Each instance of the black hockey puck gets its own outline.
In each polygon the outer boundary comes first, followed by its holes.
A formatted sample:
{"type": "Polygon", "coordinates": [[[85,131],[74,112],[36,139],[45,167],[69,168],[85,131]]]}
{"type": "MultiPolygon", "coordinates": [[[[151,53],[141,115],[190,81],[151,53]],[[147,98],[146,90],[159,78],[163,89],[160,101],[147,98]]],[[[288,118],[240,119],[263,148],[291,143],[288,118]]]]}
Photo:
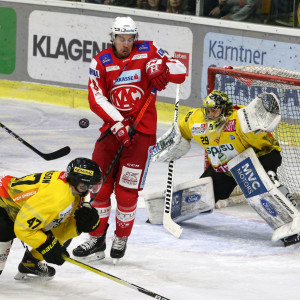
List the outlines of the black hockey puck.
{"type": "Polygon", "coordinates": [[[79,126],[82,128],[87,128],[89,125],[89,120],[85,118],[81,119],[79,122],[79,126]]]}

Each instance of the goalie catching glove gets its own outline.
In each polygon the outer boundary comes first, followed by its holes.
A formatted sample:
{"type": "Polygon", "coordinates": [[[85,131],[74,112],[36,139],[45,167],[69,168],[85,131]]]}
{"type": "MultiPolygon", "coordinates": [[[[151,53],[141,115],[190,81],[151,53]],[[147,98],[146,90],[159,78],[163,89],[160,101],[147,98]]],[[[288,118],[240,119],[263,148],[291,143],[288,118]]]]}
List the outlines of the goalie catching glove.
{"type": "Polygon", "coordinates": [[[76,225],[78,233],[86,232],[87,233],[93,231],[99,227],[100,223],[100,219],[97,210],[89,204],[90,203],[85,202],[82,207],[76,210],[75,213],[76,225]]]}
{"type": "Polygon", "coordinates": [[[46,242],[44,242],[41,246],[36,249],[39,253],[41,253],[46,262],[58,265],[62,265],[65,261],[61,255],[65,255],[69,257],[69,254],[64,246],[63,247],[51,232],[50,234],[48,234],[46,242]]]}
{"type": "Polygon", "coordinates": [[[153,59],[149,61],[146,65],[146,72],[149,80],[153,86],[154,87],[159,91],[164,90],[169,82],[170,78],[169,71],[169,69],[166,63],[167,58],[166,57],[162,59],[153,59]]]}
{"type": "Polygon", "coordinates": [[[157,140],[157,142],[152,151],[152,155],[151,160],[158,162],[167,162],[178,159],[187,153],[190,149],[190,141],[183,138],[181,134],[177,123],[173,123],[171,128],[163,135],[157,140]]]}
{"type": "Polygon", "coordinates": [[[280,103],[277,97],[274,93],[261,93],[244,108],[238,110],[237,114],[243,133],[253,132],[257,133],[262,132],[271,132],[275,130],[281,120],[281,114],[280,103]]]}

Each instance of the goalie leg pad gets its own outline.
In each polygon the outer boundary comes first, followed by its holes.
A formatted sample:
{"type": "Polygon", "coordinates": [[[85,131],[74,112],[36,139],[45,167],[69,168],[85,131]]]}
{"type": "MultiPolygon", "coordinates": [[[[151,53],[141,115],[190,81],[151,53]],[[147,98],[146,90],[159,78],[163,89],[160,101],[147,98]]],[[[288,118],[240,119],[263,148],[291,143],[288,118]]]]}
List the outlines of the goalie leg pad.
{"type": "Polygon", "coordinates": [[[299,233],[300,231],[300,214],[296,208],[292,204],[279,190],[273,183],[259,161],[252,148],[249,148],[243,152],[228,163],[229,169],[243,192],[249,205],[262,217],[271,228],[275,230],[271,241],[276,241],[284,237],[299,233]]]}
{"type": "MultiPolygon", "coordinates": [[[[188,182],[182,183],[174,186],[173,191],[171,214],[172,219],[177,223],[193,218],[200,214],[207,214],[212,212],[215,204],[213,189],[213,185],[211,177],[205,177],[207,178],[202,178],[188,182]]],[[[144,196],[145,204],[149,218],[150,223],[155,224],[163,224],[163,217],[165,197],[165,192],[159,192],[146,195],[144,196]]]]}

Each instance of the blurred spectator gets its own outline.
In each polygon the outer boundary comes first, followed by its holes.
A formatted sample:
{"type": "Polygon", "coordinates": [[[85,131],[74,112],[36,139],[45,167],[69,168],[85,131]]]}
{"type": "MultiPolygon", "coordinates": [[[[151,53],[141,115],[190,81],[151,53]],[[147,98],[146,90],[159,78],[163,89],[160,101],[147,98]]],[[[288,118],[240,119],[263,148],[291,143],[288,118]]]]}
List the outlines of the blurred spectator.
{"type": "Polygon", "coordinates": [[[293,10],[293,4],[291,1],[285,0],[273,0],[272,6],[273,12],[273,18],[287,21],[289,18],[293,10]]]}
{"type": "Polygon", "coordinates": [[[187,0],[168,0],[167,2],[167,6],[166,10],[167,12],[180,14],[191,15],[192,13],[189,7],[189,1],[187,0]]]}
{"type": "Polygon", "coordinates": [[[84,2],[89,3],[104,4],[105,1],[103,0],[87,0],[84,2]]]}
{"type": "Polygon", "coordinates": [[[136,6],[136,0],[105,0],[103,4],[110,5],[126,7],[130,7],[135,8],[136,6]]]}
{"type": "Polygon", "coordinates": [[[228,20],[240,21],[257,22],[261,22],[261,17],[260,8],[261,0],[219,0],[219,5],[209,12],[209,16],[215,17],[228,20]]]}
{"type": "MultiPolygon", "coordinates": [[[[213,9],[218,7],[219,5],[219,1],[217,0],[204,0],[204,5],[203,16],[209,16],[210,13],[213,9]]],[[[212,14],[211,16],[213,16],[212,14]]]]}
{"type": "Polygon", "coordinates": [[[163,6],[162,1],[163,0],[137,0],[137,8],[150,10],[161,11],[166,11],[166,8],[163,6]]]}

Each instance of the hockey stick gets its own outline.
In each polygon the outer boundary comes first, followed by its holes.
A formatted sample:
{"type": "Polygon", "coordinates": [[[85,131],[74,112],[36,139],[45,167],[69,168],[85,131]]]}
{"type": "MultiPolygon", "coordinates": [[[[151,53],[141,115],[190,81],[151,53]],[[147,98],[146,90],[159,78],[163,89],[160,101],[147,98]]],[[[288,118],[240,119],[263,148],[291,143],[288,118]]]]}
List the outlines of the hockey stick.
{"type": "Polygon", "coordinates": [[[48,161],[51,160],[57,159],[66,155],[70,153],[71,150],[69,146],[67,146],[51,153],[43,153],[38,150],[12,131],[4,125],[1,123],[0,122],[0,127],[1,127],[8,133],[14,137],[23,144],[29,148],[44,159],[48,161]]]}
{"type": "MultiPolygon", "coordinates": [[[[155,88],[153,88],[150,95],[149,96],[145,102],[138,115],[136,119],[131,128],[130,128],[128,133],[130,138],[135,134],[135,129],[138,124],[143,116],[150,103],[151,103],[153,98],[154,98],[157,91],[157,89],[155,88]]],[[[122,144],[112,161],[103,177],[102,184],[107,178],[112,170],[119,159],[122,153],[124,148],[124,144],[122,144]]],[[[95,199],[98,193],[97,193],[93,195],[90,201],[91,203],[95,199]]]]}
{"type": "Polygon", "coordinates": [[[128,282],[110,274],[100,270],[92,267],[76,260],[68,257],[66,255],[62,255],[63,259],[66,261],[85,269],[95,273],[99,275],[112,280],[125,286],[133,289],[144,294],[156,299],[167,300],[171,300],[156,293],[143,288],[137,285],[128,282]]]}
{"type": "MultiPolygon", "coordinates": [[[[168,171],[167,186],[165,196],[165,201],[163,219],[163,224],[166,229],[177,238],[179,238],[183,230],[183,228],[172,220],[171,215],[172,200],[173,192],[173,180],[175,161],[171,161],[169,162],[168,171]]],[[[180,84],[177,84],[176,97],[175,101],[174,122],[174,123],[178,121],[179,102],[180,84]]]]}

